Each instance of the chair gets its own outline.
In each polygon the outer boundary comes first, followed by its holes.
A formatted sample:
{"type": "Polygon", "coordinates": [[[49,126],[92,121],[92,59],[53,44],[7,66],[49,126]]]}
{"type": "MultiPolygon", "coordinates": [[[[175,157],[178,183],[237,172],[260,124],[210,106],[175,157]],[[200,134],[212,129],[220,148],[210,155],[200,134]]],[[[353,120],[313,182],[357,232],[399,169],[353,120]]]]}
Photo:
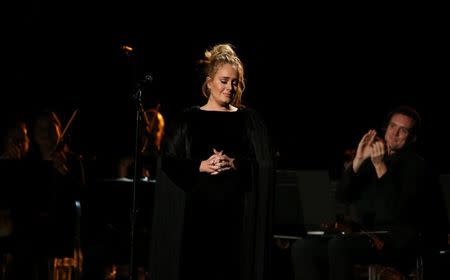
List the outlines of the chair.
{"type": "MultiPolygon", "coordinates": [[[[428,255],[426,257],[422,255],[418,255],[416,259],[416,264],[412,272],[408,275],[406,279],[423,280],[424,278],[424,266],[426,271],[425,273],[426,279],[436,279],[432,276],[439,275],[440,279],[450,279],[450,270],[448,266],[450,258],[450,232],[448,235],[448,246],[432,252],[428,255]],[[424,263],[424,257],[425,259],[425,266],[424,263]],[[447,276],[443,276],[444,273],[447,276]]],[[[450,218],[450,174],[440,174],[440,182],[445,200],[448,216],[450,218]]],[[[376,265],[369,265],[368,272],[368,280],[379,280],[383,279],[381,274],[389,269],[387,267],[376,265]]],[[[449,221],[448,225],[450,230],[450,220],[449,221]]]]}
{"type": "Polygon", "coordinates": [[[380,265],[371,264],[368,268],[368,280],[385,280],[389,279],[396,280],[405,280],[410,279],[419,280],[423,280],[423,256],[419,254],[416,258],[416,263],[414,269],[408,275],[404,275],[391,267],[380,265]]]}

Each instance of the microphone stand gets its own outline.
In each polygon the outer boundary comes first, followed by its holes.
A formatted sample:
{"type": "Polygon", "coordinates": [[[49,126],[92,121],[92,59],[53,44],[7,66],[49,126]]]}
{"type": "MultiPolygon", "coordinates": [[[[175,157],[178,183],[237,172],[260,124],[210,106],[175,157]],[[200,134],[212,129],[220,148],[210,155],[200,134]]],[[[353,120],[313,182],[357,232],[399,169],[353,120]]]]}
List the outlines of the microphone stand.
{"type": "Polygon", "coordinates": [[[137,271],[135,268],[135,247],[134,245],[135,241],[136,221],[138,212],[136,199],[137,195],[138,185],[141,181],[142,169],[142,154],[140,149],[142,140],[142,119],[144,113],[142,101],[142,93],[145,86],[150,84],[153,80],[152,76],[148,74],[141,80],[137,82],[136,75],[136,63],[134,59],[134,51],[132,47],[124,44],[120,49],[126,54],[131,66],[132,81],[136,91],[132,96],[135,106],[135,126],[134,159],[134,167],[132,191],[132,203],[130,217],[130,251],[129,274],[129,280],[137,279],[137,271]]]}
{"type": "Polygon", "coordinates": [[[142,85],[139,83],[137,83],[137,89],[133,96],[135,103],[135,110],[136,114],[135,125],[134,162],[133,187],[132,185],[132,204],[130,218],[130,253],[129,274],[130,280],[135,279],[136,273],[134,266],[135,252],[134,247],[137,212],[136,194],[137,194],[138,183],[140,183],[141,172],[140,172],[142,168],[140,146],[141,146],[142,120],[142,85]]]}

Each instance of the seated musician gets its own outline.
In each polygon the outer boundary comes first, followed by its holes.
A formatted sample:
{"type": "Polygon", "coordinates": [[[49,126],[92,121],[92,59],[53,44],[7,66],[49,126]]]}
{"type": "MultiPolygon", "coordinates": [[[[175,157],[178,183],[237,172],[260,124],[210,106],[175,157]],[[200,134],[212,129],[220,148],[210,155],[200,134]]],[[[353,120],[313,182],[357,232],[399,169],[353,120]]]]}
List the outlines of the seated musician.
{"type": "Polygon", "coordinates": [[[9,121],[1,125],[0,148],[0,177],[2,181],[0,189],[0,268],[3,275],[9,275],[10,273],[13,254],[15,249],[14,242],[15,235],[14,234],[13,208],[15,207],[15,193],[18,188],[16,181],[18,176],[22,175],[20,161],[27,155],[29,148],[30,140],[28,136],[28,131],[26,123],[22,120],[18,118],[11,118],[10,116],[9,121]]]}
{"type": "MultiPolygon", "coordinates": [[[[156,170],[157,158],[159,154],[161,142],[164,135],[164,129],[165,123],[164,118],[158,108],[155,109],[151,108],[143,111],[143,118],[144,122],[141,137],[141,148],[140,148],[142,163],[142,177],[154,180],[156,176],[156,170]]],[[[119,160],[118,169],[118,177],[132,179],[134,174],[134,158],[131,156],[124,156],[119,160]]]]}
{"type": "Polygon", "coordinates": [[[355,264],[388,264],[405,273],[415,264],[415,256],[433,248],[438,248],[447,242],[447,220],[445,206],[438,179],[431,167],[414,149],[416,144],[421,123],[420,115],[412,108],[407,106],[400,106],[388,114],[384,129],[384,139],[380,138],[375,130],[371,129],[360,139],[353,161],[344,172],[342,180],[337,188],[336,199],[350,205],[353,228],[350,234],[337,235],[318,238],[307,238],[296,241],[291,249],[295,278],[305,280],[333,279],[350,280],[355,279],[355,264]]]}
{"type": "MultiPolygon", "coordinates": [[[[115,274],[117,278],[129,278],[130,249],[130,223],[131,197],[133,185],[135,160],[133,152],[135,145],[129,141],[134,139],[132,134],[127,136],[128,140],[117,144],[114,152],[108,151],[103,160],[96,167],[99,172],[95,174],[97,178],[89,188],[89,192],[86,196],[87,203],[90,210],[88,219],[89,227],[89,238],[85,242],[85,269],[83,274],[85,279],[105,279],[115,274]],[[95,203],[99,199],[105,200],[101,205],[95,203]]],[[[151,213],[154,181],[156,176],[156,167],[165,124],[163,116],[158,107],[142,110],[142,125],[141,136],[138,150],[140,154],[137,163],[140,167],[141,172],[137,174],[141,180],[136,191],[137,195],[136,204],[138,214],[135,221],[134,236],[134,262],[139,275],[143,275],[148,264],[148,246],[141,246],[150,240],[151,213]]]]}
{"type": "Polygon", "coordinates": [[[79,157],[70,151],[68,144],[63,141],[63,127],[58,115],[52,111],[43,111],[32,116],[28,124],[30,136],[30,147],[21,169],[23,174],[18,179],[19,188],[22,192],[16,200],[14,218],[16,246],[14,260],[14,274],[17,279],[33,279],[36,275],[45,280],[49,275],[49,263],[53,264],[54,259],[73,258],[77,247],[76,241],[79,237],[77,230],[78,215],[76,203],[79,199],[80,189],[83,183],[82,174],[82,166],[79,157]]]}

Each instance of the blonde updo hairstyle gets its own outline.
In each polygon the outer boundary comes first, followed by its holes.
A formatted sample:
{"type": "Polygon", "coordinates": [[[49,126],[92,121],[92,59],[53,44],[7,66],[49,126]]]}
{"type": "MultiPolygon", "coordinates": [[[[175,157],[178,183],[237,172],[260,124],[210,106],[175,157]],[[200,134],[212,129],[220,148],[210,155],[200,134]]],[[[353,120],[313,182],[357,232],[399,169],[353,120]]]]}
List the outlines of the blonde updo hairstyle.
{"type": "Polygon", "coordinates": [[[207,86],[208,77],[212,78],[216,73],[221,66],[225,64],[229,64],[233,66],[237,69],[238,75],[238,83],[235,95],[231,105],[239,108],[242,107],[241,100],[243,92],[245,88],[244,72],[244,68],[242,62],[236,54],[231,44],[226,43],[216,45],[210,49],[205,51],[204,57],[200,62],[204,67],[205,79],[202,86],[202,92],[205,97],[209,99],[210,92],[207,86]]]}

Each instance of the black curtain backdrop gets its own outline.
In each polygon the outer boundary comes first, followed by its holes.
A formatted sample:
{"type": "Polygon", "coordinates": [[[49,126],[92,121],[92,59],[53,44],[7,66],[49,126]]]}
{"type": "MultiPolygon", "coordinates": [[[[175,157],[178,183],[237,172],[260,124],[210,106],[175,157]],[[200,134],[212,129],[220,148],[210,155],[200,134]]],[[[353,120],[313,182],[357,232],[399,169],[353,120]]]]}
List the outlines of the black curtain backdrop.
{"type": "Polygon", "coordinates": [[[72,144],[79,152],[95,159],[123,149],[129,149],[133,139],[134,112],[132,96],[135,90],[134,82],[151,73],[154,82],[145,88],[143,96],[145,107],[155,107],[158,103],[162,112],[169,120],[172,113],[188,106],[204,102],[200,93],[201,75],[195,63],[202,55],[205,48],[220,42],[233,42],[246,67],[247,85],[244,102],[262,113],[271,127],[280,156],[280,168],[331,168],[339,163],[344,150],[356,146],[359,139],[370,128],[380,130],[384,117],[390,109],[400,104],[408,104],[416,107],[424,119],[425,126],[420,149],[444,171],[450,171],[448,160],[450,139],[445,131],[449,118],[445,95],[449,92],[444,70],[448,64],[448,45],[440,17],[424,11],[410,14],[397,12],[375,15],[363,10],[355,15],[336,13],[332,9],[314,10],[314,16],[306,9],[295,10],[287,6],[256,7],[250,12],[235,6],[215,8],[198,4],[186,8],[180,4],[177,9],[157,8],[149,4],[76,3],[72,5],[43,0],[11,5],[1,48],[1,66],[0,101],[3,119],[27,115],[42,108],[54,109],[65,122],[76,108],[80,110],[71,132],[72,144]],[[120,48],[126,44],[135,50],[129,56],[120,48]]]}

